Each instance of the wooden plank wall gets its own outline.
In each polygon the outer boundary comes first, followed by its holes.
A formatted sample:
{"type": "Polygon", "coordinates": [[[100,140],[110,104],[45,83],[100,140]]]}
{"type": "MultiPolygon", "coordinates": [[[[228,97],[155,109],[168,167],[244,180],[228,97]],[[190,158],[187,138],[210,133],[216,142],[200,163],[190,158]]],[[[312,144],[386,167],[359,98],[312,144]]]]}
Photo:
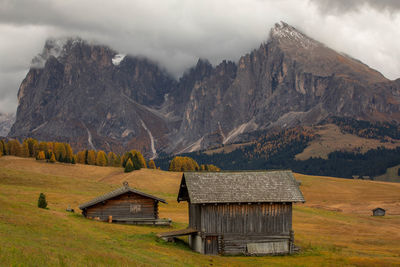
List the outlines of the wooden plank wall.
{"type": "Polygon", "coordinates": [[[190,203],[188,204],[189,208],[189,227],[196,230],[201,231],[201,204],[190,204],[190,203]]]}
{"type": "MultiPolygon", "coordinates": [[[[220,204],[216,205],[214,204],[200,205],[202,211],[192,212],[191,223],[195,222],[199,213],[201,217],[200,226],[202,232],[209,234],[233,233],[240,234],[263,233],[271,235],[289,235],[290,231],[292,228],[292,204],[290,203],[285,204],[281,203],[254,203],[250,204],[220,204]]],[[[193,226],[198,227],[199,225],[195,223],[193,226]]]]}
{"type": "MultiPolygon", "coordinates": [[[[287,249],[290,245],[290,236],[272,236],[263,234],[259,235],[244,235],[228,234],[224,234],[219,241],[219,253],[225,255],[233,255],[248,254],[247,248],[247,244],[262,243],[267,243],[276,242],[278,243],[287,242],[287,249]]],[[[289,250],[282,252],[282,254],[289,253],[289,250]]],[[[272,254],[277,254],[276,252],[272,254]]]]}
{"type": "Polygon", "coordinates": [[[99,217],[100,220],[108,220],[108,216],[113,216],[113,219],[136,218],[152,218],[156,219],[158,216],[158,210],[156,207],[156,201],[150,198],[146,198],[140,195],[132,193],[128,193],[115,198],[105,201],[105,203],[100,203],[88,208],[87,209],[86,216],[92,218],[99,217]],[[131,204],[136,205],[140,205],[140,211],[131,212],[131,204]]]}

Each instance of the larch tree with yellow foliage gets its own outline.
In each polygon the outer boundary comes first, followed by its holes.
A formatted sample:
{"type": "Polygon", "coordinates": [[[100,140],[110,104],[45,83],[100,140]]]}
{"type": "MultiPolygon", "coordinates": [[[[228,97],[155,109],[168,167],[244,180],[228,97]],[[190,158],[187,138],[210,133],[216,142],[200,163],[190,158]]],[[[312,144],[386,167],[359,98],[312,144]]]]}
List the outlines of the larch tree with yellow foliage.
{"type": "Polygon", "coordinates": [[[96,161],[96,165],[99,166],[107,166],[107,157],[104,151],[101,150],[97,152],[96,161]]]}

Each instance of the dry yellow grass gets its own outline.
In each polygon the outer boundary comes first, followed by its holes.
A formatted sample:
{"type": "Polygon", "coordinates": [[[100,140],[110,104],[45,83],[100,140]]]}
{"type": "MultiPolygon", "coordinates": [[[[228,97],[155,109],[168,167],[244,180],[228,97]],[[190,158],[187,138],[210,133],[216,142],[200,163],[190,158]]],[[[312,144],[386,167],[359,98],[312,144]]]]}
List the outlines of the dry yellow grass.
{"type": "Polygon", "coordinates": [[[157,241],[154,233],[167,230],[161,227],[133,226],[102,223],[88,220],[77,214],[73,215],[64,211],[68,204],[78,212],[78,205],[92,198],[121,186],[122,181],[128,181],[131,186],[166,199],[169,203],[160,205],[160,215],[174,220],[173,228],[184,228],[187,224],[187,203],[176,203],[181,173],[144,169],[125,174],[121,168],[99,167],[82,165],[50,164],[29,159],[10,157],[1,157],[0,162],[0,266],[18,265],[29,266],[61,265],[92,266],[130,266],[134,265],[151,266],[347,266],[400,266],[400,184],[319,177],[296,174],[296,178],[302,181],[301,189],[307,202],[294,205],[293,224],[297,244],[303,249],[299,255],[283,257],[228,257],[199,255],[181,244],[169,244],[157,241]],[[40,210],[35,206],[40,192],[46,193],[50,210],[40,210]],[[387,209],[388,216],[382,218],[372,217],[370,210],[377,206],[387,209]]]}
{"type": "Polygon", "coordinates": [[[341,132],[339,127],[333,124],[329,124],[321,126],[316,126],[317,133],[320,137],[312,141],[308,147],[301,153],[294,157],[299,160],[305,160],[311,157],[320,157],[326,159],[328,158],[328,154],[335,151],[355,151],[359,148],[361,153],[364,153],[371,149],[375,149],[378,147],[383,146],[389,149],[393,149],[400,145],[400,141],[394,141],[394,143],[387,142],[383,143],[378,140],[374,139],[368,139],[359,137],[355,135],[349,134],[345,134],[341,132]]]}

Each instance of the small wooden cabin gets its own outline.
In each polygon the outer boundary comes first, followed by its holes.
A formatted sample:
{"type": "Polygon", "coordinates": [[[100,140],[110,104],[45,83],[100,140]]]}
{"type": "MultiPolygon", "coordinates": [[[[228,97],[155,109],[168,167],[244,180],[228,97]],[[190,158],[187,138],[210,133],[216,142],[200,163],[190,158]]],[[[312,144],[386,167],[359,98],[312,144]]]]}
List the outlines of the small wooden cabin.
{"type": "Polygon", "coordinates": [[[171,220],[159,219],[158,214],[158,202],[167,203],[164,199],[159,198],[139,191],[130,187],[127,182],[124,182],[122,187],[106,194],[98,197],[86,203],[79,206],[84,216],[88,218],[103,221],[133,224],[145,224],[170,225],[171,220]]]}
{"type": "Polygon", "coordinates": [[[373,214],[373,216],[385,216],[385,209],[378,207],[372,210],[373,214]]]}
{"type": "Polygon", "coordinates": [[[294,235],[292,229],[292,207],[294,202],[306,202],[291,171],[266,171],[262,172],[185,172],[182,178],[178,198],[178,202],[187,200],[189,208],[189,233],[189,244],[192,249],[202,254],[247,255],[290,254],[294,248],[294,235]]]}

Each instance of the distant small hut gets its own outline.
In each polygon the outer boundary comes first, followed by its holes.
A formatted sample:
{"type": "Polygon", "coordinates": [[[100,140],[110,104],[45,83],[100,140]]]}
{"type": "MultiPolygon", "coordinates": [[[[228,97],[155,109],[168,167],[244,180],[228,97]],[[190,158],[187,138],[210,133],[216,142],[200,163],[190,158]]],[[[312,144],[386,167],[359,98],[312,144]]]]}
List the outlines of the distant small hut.
{"type": "Polygon", "coordinates": [[[166,225],[170,225],[171,220],[167,219],[159,219],[158,214],[158,202],[167,203],[164,199],[159,198],[139,191],[130,187],[127,182],[124,182],[122,187],[94,199],[86,203],[79,206],[84,216],[88,218],[103,221],[131,224],[143,224],[166,225]]]}
{"type": "Polygon", "coordinates": [[[385,209],[378,207],[372,210],[373,214],[373,216],[385,216],[385,211],[386,213],[385,209]]]}
{"type": "MultiPolygon", "coordinates": [[[[187,201],[189,208],[189,228],[184,230],[173,233],[168,236],[189,235],[189,243],[191,248],[203,254],[212,254],[235,255],[242,254],[247,255],[288,254],[294,252],[294,234],[292,230],[292,203],[297,202],[305,202],[304,198],[291,171],[265,171],[263,172],[218,172],[213,173],[195,172],[185,172],[182,178],[178,197],[178,201],[187,201]]],[[[167,233],[164,237],[168,237],[167,233]]]]}

